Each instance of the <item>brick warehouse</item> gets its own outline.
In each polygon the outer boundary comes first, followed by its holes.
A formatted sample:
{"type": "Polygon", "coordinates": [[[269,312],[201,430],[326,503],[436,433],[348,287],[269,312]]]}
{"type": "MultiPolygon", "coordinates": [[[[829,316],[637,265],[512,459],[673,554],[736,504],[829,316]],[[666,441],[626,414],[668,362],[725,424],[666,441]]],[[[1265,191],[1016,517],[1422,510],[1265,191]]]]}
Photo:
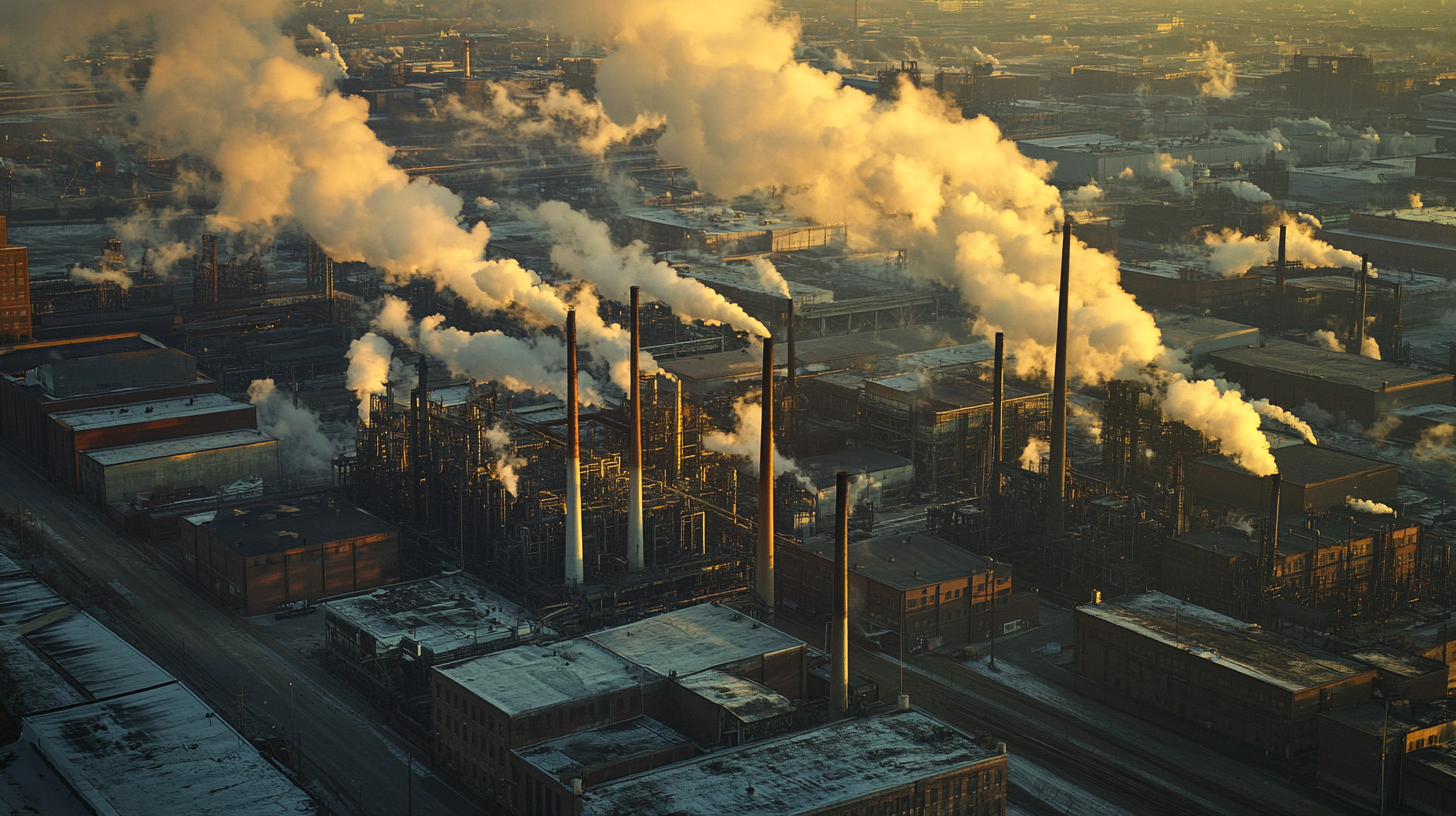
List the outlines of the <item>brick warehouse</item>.
{"type": "Polygon", "coordinates": [[[1286,759],[1311,753],[1317,746],[1319,714],[1356,704],[1372,695],[1376,669],[1157,592],[1146,592],[1103,603],[1079,606],[1074,614],[1076,674],[1123,694],[1286,759]]]}

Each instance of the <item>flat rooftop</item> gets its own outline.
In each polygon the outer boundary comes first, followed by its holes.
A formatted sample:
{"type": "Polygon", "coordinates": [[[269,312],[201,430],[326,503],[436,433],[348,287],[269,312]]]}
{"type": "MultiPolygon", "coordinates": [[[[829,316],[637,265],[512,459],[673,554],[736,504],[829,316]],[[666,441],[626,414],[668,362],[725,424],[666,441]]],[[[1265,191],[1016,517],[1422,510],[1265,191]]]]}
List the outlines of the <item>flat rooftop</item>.
{"type": "MultiPolygon", "coordinates": [[[[986,558],[959,548],[934,535],[915,531],[907,535],[882,536],[849,543],[850,569],[875,581],[900,590],[905,591],[985,573],[987,569],[986,558]]],[[[834,544],[817,539],[803,545],[805,549],[831,562],[835,560],[834,544]]],[[[995,570],[1004,577],[1011,575],[1011,564],[996,562],[995,570]]]]}
{"type": "Polygon", "coordinates": [[[1209,358],[1216,362],[1221,360],[1278,373],[1326,380],[1380,394],[1384,385],[1397,387],[1450,379],[1452,375],[1405,367],[1356,355],[1278,339],[1269,339],[1264,347],[1252,346],[1209,352],[1209,358]]]}
{"type": "Polygon", "coordinates": [[[134,463],[217,450],[224,450],[264,444],[277,444],[278,440],[254,429],[238,429],[210,434],[85,451],[82,455],[106,466],[134,463]]]}
{"type": "Polygon", "coordinates": [[[653,673],[585,638],[580,638],[547,646],[526,645],[448,665],[436,671],[460,684],[512,717],[555,706],[574,700],[584,700],[624,691],[658,679],[653,673]]]}
{"type": "Polygon", "coordinates": [[[74,431],[79,432],[120,425],[135,424],[233,411],[254,411],[253,405],[237,402],[222,394],[204,394],[190,397],[180,397],[157,401],[144,401],[96,409],[87,409],[51,414],[55,420],[74,431]]]}
{"type": "Polygon", "coordinates": [[[208,814],[215,816],[297,816],[316,813],[319,805],[244,741],[231,726],[180,684],[173,682],[160,687],[26,717],[24,735],[95,812],[119,816],[167,814],[208,814]]]}
{"type": "Polygon", "coordinates": [[[584,770],[637,755],[692,743],[689,739],[660,722],[646,716],[639,717],[562,737],[515,751],[516,755],[548,774],[561,778],[566,778],[584,770]]]}
{"type": "MultiPolygon", "coordinates": [[[[1336,449],[1326,445],[1310,445],[1305,442],[1275,448],[1271,451],[1282,480],[1287,483],[1306,486],[1317,485],[1362,474],[1397,469],[1395,464],[1372,459],[1336,449]]],[[[1226,456],[1215,456],[1199,460],[1198,463],[1241,474],[1247,473],[1226,456]]]]}
{"type": "Polygon", "coordinates": [[[222,509],[189,517],[189,521],[208,528],[216,537],[244,557],[295,549],[308,544],[320,544],[389,533],[395,530],[393,526],[355,506],[340,495],[329,493],[295,498],[285,502],[269,501],[222,509]]]}
{"type": "Polygon", "coordinates": [[[1456,777],[1456,746],[1435,746],[1424,748],[1405,754],[1402,761],[1408,763],[1415,763],[1447,776],[1456,777]]]}
{"type": "Polygon", "coordinates": [[[1260,330],[1254,326],[1206,316],[1175,313],[1158,313],[1155,318],[1155,322],[1162,335],[1163,344],[1170,348],[1190,350],[1196,345],[1238,337],[1247,337],[1251,343],[1257,344],[1260,330]]]}
{"type": "Polygon", "coordinates": [[[27,633],[24,638],[40,653],[60,669],[67,678],[91,698],[109,697],[171,682],[173,677],[89,615],[78,611],[27,633]]]}
{"type": "Polygon", "coordinates": [[[757,722],[791,714],[795,711],[794,704],[785,697],[753,681],[728,672],[711,669],[674,679],[680,686],[721,707],[745,723],[757,722]]]}
{"type": "Polygon", "coordinates": [[[595,816],[778,816],[795,813],[829,811],[883,791],[994,760],[998,755],[976,745],[972,737],[917,711],[848,719],[774,740],[755,743],[618,780],[588,790],[584,798],[585,811],[595,816]]]}
{"type": "MultiPolygon", "coordinates": [[[[1403,297],[1424,296],[1443,292],[1450,284],[1449,279],[1417,272],[1388,272],[1381,270],[1380,279],[1389,283],[1400,283],[1403,297]]],[[[1357,277],[1342,275],[1322,275],[1296,278],[1286,280],[1286,285],[1324,292],[1335,292],[1353,295],[1356,287],[1357,277]]],[[[1377,287],[1373,280],[1369,289],[1371,293],[1390,292],[1377,287]]]]}
{"type": "Polygon", "coordinates": [[[786,213],[765,214],[736,211],[726,207],[706,206],[684,206],[686,207],[630,209],[622,213],[627,217],[687,230],[701,230],[707,233],[738,234],[816,227],[842,226],[838,224],[820,224],[796,220],[786,213]]]}
{"type": "Polygon", "coordinates": [[[1154,591],[1077,607],[1079,612],[1208,660],[1287,691],[1297,692],[1320,687],[1374,670],[1363,665],[1290,638],[1154,591]]]}
{"type": "Polygon", "coordinates": [[[29,370],[60,360],[68,360],[163,349],[167,347],[144,334],[122,334],[91,338],[83,338],[45,342],[31,343],[0,349],[0,372],[14,376],[18,376],[29,370]]]}
{"type": "Polygon", "coordinates": [[[731,608],[715,603],[702,603],[586,636],[593,642],[663,677],[674,671],[681,677],[705,670],[764,655],[804,646],[803,642],[731,608]]]}
{"type": "MultiPolygon", "coordinates": [[[[932,327],[910,327],[827,337],[796,342],[796,364],[802,368],[851,364],[860,359],[872,359],[885,355],[896,355],[940,347],[946,344],[947,334],[932,327]]],[[[740,350],[662,360],[660,366],[676,376],[697,380],[751,376],[762,371],[762,355],[755,350],[740,350]]],[[[774,347],[774,363],[776,368],[786,367],[788,358],[787,342],[775,342],[774,347]]]]}
{"type": "Polygon", "coordinates": [[[1412,678],[1449,670],[1448,665],[1444,662],[1406,652],[1390,646],[1377,644],[1347,652],[1346,657],[1372,665],[1383,673],[1400,678],[1412,678]]]}
{"type": "Polygon", "coordinates": [[[872,447],[857,446],[832,453],[797,460],[802,472],[820,490],[835,488],[838,471],[845,471],[854,476],[912,467],[913,463],[910,459],[872,447]]]}
{"type": "Polygon", "coordinates": [[[23,573],[0,579],[0,625],[13,626],[31,621],[49,612],[69,606],[68,602],[52,589],[31,575],[23,573]]]}
{"type": "Polygon", "coordinates": [[[437,656],[482,643],[505,641],[531,634],[531,620],[524,608],[487,589],[473,578],[458,575],[423,579],[385,587],[320,604],[325,611],[370,634],[378,644],[388,647],[398,646],[406,639],[437,656]]]}

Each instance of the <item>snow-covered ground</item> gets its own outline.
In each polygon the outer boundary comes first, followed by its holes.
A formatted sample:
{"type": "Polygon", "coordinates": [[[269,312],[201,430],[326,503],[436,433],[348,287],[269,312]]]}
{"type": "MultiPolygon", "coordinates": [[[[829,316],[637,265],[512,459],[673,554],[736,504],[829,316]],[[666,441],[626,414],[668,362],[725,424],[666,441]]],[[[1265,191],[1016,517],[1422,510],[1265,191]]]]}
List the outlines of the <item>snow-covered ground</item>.
{"type": "Polygon", "coordinates": [[[1008,779],[1013,780],[1016,786],[1032,794],[1038,800],[1057,812],[1087,816],[1130,816],[1129,812],[1092,794],[1023,757],[1013,755],[1008,757],[1008,779]]]}
{"type": "Polygon", "coordinates": [[[40,756],[23,740],[0,747],[0,812],[11,814],[43,814],[47,816],[90,816],[90,811],[40,756]]]}

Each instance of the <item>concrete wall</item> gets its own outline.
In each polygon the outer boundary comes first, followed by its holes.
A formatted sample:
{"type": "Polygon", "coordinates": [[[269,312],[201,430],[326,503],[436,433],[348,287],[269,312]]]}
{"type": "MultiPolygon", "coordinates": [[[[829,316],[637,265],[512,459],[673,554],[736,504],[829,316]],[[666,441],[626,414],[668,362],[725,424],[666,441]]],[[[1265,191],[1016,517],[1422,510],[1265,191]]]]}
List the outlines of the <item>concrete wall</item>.
{"type": "Polygon", "coordinates": [[[49,423],[47,465],[52,477],[71,488],[79,486],[80,455],[86,451],[242,429],[256,429],[256,407],[240,403],[230,410],[178,416],[165,416],[157,419],[121,425],[103,426],[76,431],[52,419],[49,423]]]}
{"type": "Polygon", "coordinates": [[[269,439],[249,445],[206,450],[143,461],[103,466],[90,456],[83,454],[81,460],[80,486],[83,497],[98,505],[131,501],[139,493],[164,488],[202,487],[212,490],[251,476],[261,476],[266,484],[275,484],[279,477],[279,440],[269,439]]]}

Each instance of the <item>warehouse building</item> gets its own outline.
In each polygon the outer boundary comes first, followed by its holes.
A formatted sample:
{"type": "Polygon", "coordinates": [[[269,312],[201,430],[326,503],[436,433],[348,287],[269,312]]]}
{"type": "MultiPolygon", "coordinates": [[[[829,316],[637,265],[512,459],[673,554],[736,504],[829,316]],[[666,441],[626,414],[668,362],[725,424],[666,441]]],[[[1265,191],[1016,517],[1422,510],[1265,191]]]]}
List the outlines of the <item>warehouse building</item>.
{"type": "Polygon", "coordinates": [[[1162,342],[1166,347],[1186,353],[1190,362],[1196,367],[1202,367],[1207,361],[1207,355],[1211,352],[1257,345],[1260,341],[1260,330],[1254,326],[1202,315],[1173,312],[1163,312],[1155,315],[1155,322],[1162,335],[1162,342]]]}
{"type": "Polygon", "coordinates": [[[1106,602],[1079,606],[1074,617],[1076,673],[1081,677],[1275,755],[1288,758],[1306,755],[1317,748],[1319,714],[1354,705],[1370,696],[1377,672],[1368,666],[1158,592],[1145,592],[1106,602]]]}
{"type": "Polygon", "coordinates": [[[90,451],[256,428],[256,410],[253,405],[237,402],[221,394],[206,394],[201,396],[129,403],[100,408],[53,414],[49,428],[48,463],[51,477],[71,487],[79,487],[82,454],[90,451]]]}
{"type": "Polygon", "coordinates": [[[1414,751],[1406,756],[1401,765],[1399,796],[1400,804],[1423,816],[1446,816],[1456,811],[1456,746],[1429,746],[1414,751]]]}
{"type": "Polygon", "coordinates": [[[1003,750],[983,748],[971,736],[921,712],[909,711],[881,716],[846,719],[769,742],[755,744],[677,764],[586,790],[577,803],[568,798],[559,810],[544,809],[540,812],[602,816],[766,816],[790,813],[808,816],[870,813],[1005,814],[1007,794],[1006,756],[1003,750]]]}
{"type": "Polygon", "coordinates": [[[1319,719],[1318,785],[1321,789],[1373,811],[1384,810],[1380,797],[1385,794],[1388,805],[1393,801],[1408,754],[1430,746],[1447,744],[1456,739],[1456,724],[1442,708],[1412,706],[1411,701],[1396,699],[1388,702],[1371,699],[1355,706],[1322,714],[1319,719]]]}
{"type": "Polygon", "coordinates": [[[1016,144],[1021,153],[1027,157],[1056,163],[1052,181],[1064,183],[1086,184],[1089,179],[1098,181],[1118,177],[1126,170],[1141,178],[1157,178],[1161,157],[1169,156],[1173,159],[1199,165],[1214,166],[1254,165],[1263,162],[1267,149],[1261,144],[1187,140],[1173,148],[1150,142],[1130,142],[1102,132],[1019,139],[1016,144]]]}
{"type": "Polygon", "coordinates": [[[1272,338],[1263,345],[1217,351],[1208,355],[1209,362],[1227,378],[1240,385],[1250,399],[1265,399],[1289,410],[1299,409],[1308,401],[1333,414],[1343,414],[1367,426],[1384,413],[1401,408],[1432,403],[1451,404],[1453,391],[1453,375],[1395,365],[1360,356],[1272,338]]]}
{"type": "Polygon", "coordinates": [[[336,495],[327,492],[282,502],[265,502],[225,508],[184,517],[179,542],[182,570],[236,613],[249,616],[396,582],[399,577],[399,534],[395,528],[336,495]]]}
{"type": "Polygon", "coordinates": [[[529,643],[549,631],[523,607],[491,591],[467,575],[459,574],[389,585],[323,602],[327,655],[330,666],[363,689],[374,699],[391,702],[429,693],[429,671],[435,666],[529,643]]]}
{"type": "Polygon", "coordinates": [[[818,247],[843,247],[847,241],[847,224],[819,224],[795,220],[787,213],[763,214],[734,211],[725,207],[664,207],[637,209],[624,212],[624,218],[631,230],[655,250],[679,250],[694,249],[716,254],[738,255],[796,251],[818,247]]]}
{"type": "MultiPolygon", "coordinates": [[[[1280,475],[1281,511],[1287,513],[1343,508],[1350,497],[1388,504],[1397,502],[1398,468],[1394,464],[1353,454],[1324,445],[1301,443],[1276,447],[1271,451],[1280,475]]],[[[1218,513],[1233,510],[1259,514],[1266,513],[1272,492],[1272,476],[1254,476],[1223,455],[1193,461],[1186,466],[1185,485],[1188,504],[1218,513]]]]}
{"type": "Polygon", "coordinates": [[[197,374],[195,358],[168,348],[144,334],[132,333],[34,343],[0,349],[0,436],[5,444],[44,469],[49,465],[50,414],[96,409],[150,399],[167,400],[217,393],[217,383],[197,374]],[[85,371],[95,379],[88,380],[80,374],[85,371]]]}
{"type": "MultiPolygon", "coordinates": [[[[979,642],[995,634],[1007,634],[1039,625],[1039,598],[1036,592],[1014,593],[1012,567],[966,551],[925,532],[902,536],[880,536],[850,543],[849,595],[850,635],[888,652],[930,650],[979,642]]],[[[781,547],[775,573],[780,601],[789,608],[817,615],[829,613],[833,609],[834,549],[832,543],[822,538],[809,540],[801,547],[781,547]]]]}
{"type": "Polygon", "coordinates": [[[1185,307],[1218,313],[1231,313],[1246,309],[1258,300],[1261,282],[1260,276],[1252,271],[1231,277],[1212,273],[1202,266],[1196,266],[1188,263],[1160,260],[1130,261],[1120,263],[1120,282],[1123,289],[1133,296],[1144,309],[1170,309],[1185,307]]]}
{"type": "Polygon", "coordinates": [[[635,718],[547,741],[512,753],[523,769],[524,788],[531,790],[533,801],[544,802],[548,813],[577,813],[570,805],[573,780],[579,780],[587,788],[671,764],[693,759],[698,751],[691,740],[651,717],[640,716],[635,718]]]}
{"type": "Polygon", "coordinates": [[[813,530],[826,533],[834,531],[837,473],[841,471],[855,474],[852,503],[883,507],[908,493],[914,481],[914,467],[910,460],[894,454],[868,447],[852,447],[828,454],[800,459],[798,463],[803,476],[812,486],[814,511],[813,530]]]}
{"type": "MultiPolygon", "coordinates": [[[[1451,207],[1429,207],[1417,209],[1392,209],[1367,213],[1351,212],[1347,227],[1321,229],[1317,237],[1338,248],[1361,254],[1367,254],[1380,265],[1413,269],[1449,278],[1456,274],[1456,212],[1451,207]]],[[[1438,157],[1416,158],[1416,174],[1420,175],[1422,163],[1438,157]]]]}
{"type": "Polygon", "coordinates": [[[226,485],[254,477],[260,478],[264,484],[275,484],[279,476],[279,441],[257,430],[245,428],[208,434],[85,451],[81,456],[80,491],[85,499],[99,506],[117,502],[133,502],[140,496],[157,490],[184,491],[195,489],[211,494],[226,485]]]}

